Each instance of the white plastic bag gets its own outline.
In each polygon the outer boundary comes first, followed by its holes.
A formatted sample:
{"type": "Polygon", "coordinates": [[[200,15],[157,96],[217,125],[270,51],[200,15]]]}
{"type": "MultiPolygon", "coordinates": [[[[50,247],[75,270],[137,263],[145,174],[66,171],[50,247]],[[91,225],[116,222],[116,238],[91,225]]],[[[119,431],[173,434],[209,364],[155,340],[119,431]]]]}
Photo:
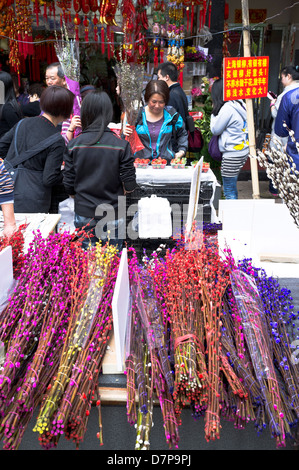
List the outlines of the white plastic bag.
{"type": "Polygon", "coordinates": [[[58,213],[62,216],[57,226],[59,232],[69,231],[71,233],[75,232],[74,218],[74,198],[70,197],[59,203],[58,209],[58,213]]]}
{"type": "Polygon", "coordinates": [[[170,238],[172,235],[172,230],[171,209],[170,204],[167,198],[161,198],[154,195],[150,197],[141,198],[138,202],[138,224],[139,238],[170,238]]]}

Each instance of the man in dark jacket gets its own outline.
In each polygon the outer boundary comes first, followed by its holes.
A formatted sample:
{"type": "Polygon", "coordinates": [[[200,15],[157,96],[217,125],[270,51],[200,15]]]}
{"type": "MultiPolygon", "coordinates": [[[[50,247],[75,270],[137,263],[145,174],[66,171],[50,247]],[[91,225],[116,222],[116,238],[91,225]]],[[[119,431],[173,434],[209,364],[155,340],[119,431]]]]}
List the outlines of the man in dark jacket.
{"type": "Polygon", "coordinates": [[[170,95],[168,105],[174,107],[181,116],[186,125],[186,118],[188,114],[188,101],[185,93],[182,88],[178,82],[178,71],[176,65],[171,62],[166,62],[159,64],[157,74],[159,80],[163,80],[168,84],[169,88],[170,95]]]}

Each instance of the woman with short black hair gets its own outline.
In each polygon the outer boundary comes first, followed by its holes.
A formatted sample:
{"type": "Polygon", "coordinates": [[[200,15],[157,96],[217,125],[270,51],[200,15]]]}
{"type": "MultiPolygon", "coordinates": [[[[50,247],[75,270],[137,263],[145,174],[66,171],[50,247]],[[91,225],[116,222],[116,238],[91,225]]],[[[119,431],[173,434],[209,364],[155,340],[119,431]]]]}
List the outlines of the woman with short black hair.
{"type": "Polygon", "coordinates": [[[23,119],[17,125],[4,135],[0,141],[0,153],[5,159],[5,165],[14,180],[14,197],[15,211],[29,213],[50,212],[52,187],[62,181],[62,174],[61,170],[65,148],[64,140],[60,133],[59,124],[70,116],[73,108],[74,94],[66,88],[54,86],[45,89],[41,97],[40,103],[43,114],[39,116],[23,119]]]}
{"type": "Polygon", "coordinates": [[[12,76],[8,73],[4,71],[0,71],[0,94],[3,95],[1,99],[4,99],[4,104],[0,106],[0,137],[10,130],[23,116],[20,106],[17,101],[12,76]]]}
{"type": "Polygon", "coordinates": [[[46,88],[42,94],[40,100],[40,105],[43,112],[55,118],[59,117],[67,120],[72,112],[73,103],[74,99],[74,94],[64,87],[53,85],[53,86],[46,88]]]}

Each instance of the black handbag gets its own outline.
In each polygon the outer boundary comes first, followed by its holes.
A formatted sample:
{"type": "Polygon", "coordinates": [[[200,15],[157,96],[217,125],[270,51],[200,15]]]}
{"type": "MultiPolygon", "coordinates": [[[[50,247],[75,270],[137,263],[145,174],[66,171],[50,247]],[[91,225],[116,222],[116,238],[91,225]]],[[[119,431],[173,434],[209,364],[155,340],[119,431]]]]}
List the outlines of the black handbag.
{"type": "Polygon", "coordinates": [[[17,135],[19,127],[23,120],[22,120],[17,123],[14,135],[14,142],[15,156],[10,160],[4,159],[4,164],[6,169],[9,173],[14,182],[14,204],[16,212],[48,212],[49,208],[49,201],[51,202],[51,187],[45,187],[42,181],[42,177],[43,171],[39,171],[25,168],[22,164],[29,159],[49,147],[61,138],[61,134],[58,132],[50,136],[30,149],[24,151],[19,154],[17,147],[17,135]],[[27,195],[24,197],[24,192],[27,195]]]}
{"type": "Polygon", "coordinates": [[[190,132],[191,133],[193,133],[195,129],[194,122],[194,120],[192,116],[188,114],[186,117],[186,130],[190,132]]]}

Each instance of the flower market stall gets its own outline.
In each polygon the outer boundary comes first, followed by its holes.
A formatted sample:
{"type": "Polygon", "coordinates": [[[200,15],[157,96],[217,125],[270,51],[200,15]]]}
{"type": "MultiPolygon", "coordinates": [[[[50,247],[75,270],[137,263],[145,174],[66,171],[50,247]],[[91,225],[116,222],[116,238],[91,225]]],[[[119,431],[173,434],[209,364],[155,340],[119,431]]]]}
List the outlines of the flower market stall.
{"type": "MultiPolygon", "coordinates": [[[[116,449],[118,432],[125,436],[125,449],[151,451],[155,415],[160,426],[158,448],[175,452],[186,446],[185,427],[186,415],[192,422],[192,438],[188,448],[199,450],[203,442],[212,447],[214,443],[231,440],[228,422],[239,435],[249,429],[255,433],[254,443],[268,435],[273,450],[297,446],[299,409],[298,310],[291,291],[250,256],[236,256],[229,242],[235,247],[239,233],[228,233],[216,216],[214,205],[218,183],[214,173],[198,153],[195,166],[185,167],[185,162],[174,161],[167,167],[162,159],[148,167],[146,162],[135,162],[139,189],[126,199],[126,213],[137,220],[136,241],[129,237],[121,253],[108,244],[83,249],[81,244],[85,231],[54,229],[61,216],[37,214],[31,217],[17,213],[18,229],[10,239],[0,236],[0,255],[9,265],[10,282],[2,286],[0,294],[0,336],[1,348],[0,385],[1,445],[4,450],[21,450],[30,431],[39,450],[59,449],[66,440],[74,450],[85,446],[92,415],[96,414],[95,440],[98,449],[116,449]],[[138,214],[149,197],[171,217],[170,204],[178,209],[180,225],[184,218],[183,204],[187,206],[187,224],[183,223],[175,235],[172,230],[163,238],[161,229],[149,249],[144,251],[146,236],[140,237],[141,219],[138,214]],[[105,394],[105,372],[113,343],[117,352],[119,381],[122,385],[116,424],[110,435],[107,407],[115,400],[112,387],[105,394]],[[191,209],[200,207],[200,221],[191,209]],[[168,239],[166,246],[160,247],[161,239],[168,239]]],[[[33,80],[42,81],[40,62],[50,63],[58,59],[64,67],[70,87],[74,86],[78,97],[80,74],[86,65],[80,60],[80,47],[95,46],[97,61],[104,58],[116,76],[121,65],[134,74],[121,93],[130,125],[138,110],[145,70],[167,58],[178,66],[181,81],[187,68],[199,76],[205,72],[198,65],[212,60],[207,51],[197,46],[185,46],[186,36],[191,37],[195,26],[205,34],[209,34],[212,1],[201,0],[189,3],[155,1],[151,6],[147,0],[117,2],[109,0],[17,0],[0,4],[1,26],[9,44],[9,65],[20,76],[28,72],[33,80]],[[149,7],[153,16],[153,25],[149,20],[149,7]]],[[[196,121],[206,139],[211,80],[206,77],[202,87],[195,83],[194,100],[204,97],[196,121]]],[[[290,197],[283,210],[289,208],[295,221],[299,220],[290,197]]],[[[90,66],[88,78],[95,79],[97,74],[90,66]]],[[[152,230],[155,225],[152,219],[147,227],[152,230]]],[[[139,145],[135,135],[131,145],[139,145]]]]}
{"type": "MultiPolygon", "coordinates": [[[[126,331],[124,370],[126,381],[127,406],[118,410],[127,416],[127,427],[137,424],[135,441],[128,446],[133,450],[150,449],[153,409],[158,407],[162,418],[165,441],[170,449],[180,449],[180,435],[185,432],[181,414],[188,409],[195,422],[204,423],[204,437],[207,443],[222,439],[222,421],[232,421],[236,429],[242,430],[253,423],[258,433],[269,433],[273,439],[273,447],[285,447],[289,441],[295,444],[299,409],[298,396],[298,366],[293,346],[298,340],[298,315],[295,311],[290,290],[280,287],[277,280],[253,265],[251,259],[235,260],[228,246],[220,256],[215,226],[206,226],[204,232],[193,230],[193,249],[187,249],[182,239],[162,256],[158,251],[140,262],[133,247],[127,249],[127,264],[130,293],[126,331]]],[[[92,408],[98,409],[98,445],[105,444],[105,427],[102,420],[103,405],[99,385],[103,362],[113,327],[113,298],[120,260],[117,250],[109,245],[84,251],[80,243],[81,233],[52,233],[44,239],[38,229],[27,252],[22,251],[22,225],[14,238],[18,240],[18,249],[14,251],[14,268],[15,286],[1,305],[0,335],[5,351],[0,377],[1,439],[5,449],[18,449],[29,425],[42,449],[56,448],[64,437],[79,449],[84,439],[92,408]]]]}

